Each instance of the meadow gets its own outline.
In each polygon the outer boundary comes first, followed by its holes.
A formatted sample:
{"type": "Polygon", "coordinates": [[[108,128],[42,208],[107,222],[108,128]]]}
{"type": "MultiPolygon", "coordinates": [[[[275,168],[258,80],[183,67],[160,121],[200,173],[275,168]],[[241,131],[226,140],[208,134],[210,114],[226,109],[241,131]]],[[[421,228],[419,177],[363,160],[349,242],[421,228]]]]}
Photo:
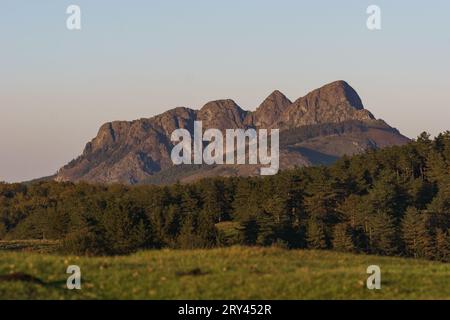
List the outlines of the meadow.
{"type": "Polygon", "coordinates": [[[201,250],[159,250],[143,251],[127,256],[103,257],[84,257],[60,255],[50,252],[19,249],[8,249],[4,243],[0,243],[0,299],[450,299],[450,264],[421,260],[309,250],[289,250],[278,248],[236,247],[201,250]],[[81,268],[82,290],[67,290],[66,285],[68,265],[77,265],[81,268]],[[369,290],[366,286],[367,277],[366,270],[369,265],[378,265],[381,269],[381,290],[369,290]]]}

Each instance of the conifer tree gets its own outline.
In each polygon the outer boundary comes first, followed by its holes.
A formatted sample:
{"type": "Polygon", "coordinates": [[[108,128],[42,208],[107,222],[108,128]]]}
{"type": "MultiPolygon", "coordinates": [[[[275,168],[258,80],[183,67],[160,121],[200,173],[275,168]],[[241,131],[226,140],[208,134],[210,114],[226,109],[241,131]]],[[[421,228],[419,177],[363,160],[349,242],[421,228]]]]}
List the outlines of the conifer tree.
{"type": "Polygon", "coordinates": [[[380,212],[382,213],[372,214],[369,223],[369,238],[370,250],[374,253],[386,255],[397,253],[398,249],[396,235],[396,227],[393,218],[388,214],[384,212],[380,212]]]}
{"type": "Polygon", "coordinates": [[[315,219],[310,219],[308,224],[307,235],[308,248],[311,249],[326,249],[327,247],[327,241],[324,229],[324,226],[322,222],[318,221],[315,219]]]}
{"type": "Polygon", "coordinates": [[[233,204],[233,219],[244,222],[250,220],[255,219],[257,215],[260,210],[260,203],[258,197],[257,198],[258,192],[255,190],[257,189],[251,179],[240,179],[237,185],[234,199],[233,204]]]}
{"type": "Polygon", "coordinates": [[[306,210],[310,216],[315,218],[324,222],[330,222],[334,221],[335,206],[337,193],[333,185],[333,179],[324,168],[317,168],[317,170],[312,171],[312,175],[311,177],[313,181],[309,185],[305,199],[305,204],[306,210]]]}
{"type": "Polygon", "coordinates": [[[258,228],[258,232],[256,240],[256,244],[263,246],[267,246],[273,244],[277,239],[277,232],[280,227],[280,223],[276,221],[276,217],[272,214],[267,212],[262,212],[258,217],[256,221],[258,228]]]}
{"type": "Polygon", "coordinates": [[[193,215],[190,215],[186,216],[182,223],[181,227],[180,232],[177,238],[177,246],[182,249],[193,249],[197,247],[197,236],[195,233],[195,224],[193,215]]]}
{"type": "Polygon", "coordinates": [[[372,188],[369,193],[369,197],[371,209],[372,212],[379,214],[383,213],[392,214],[396,212],[401,212],[403,208],[399,208],[404,204],[404,201],[401,201],[400,191],[395,178],[393,174],[393,170],[389,170],[385,169],[379,175],[372,188]]]}
{"type": "Polygon", "coordinates": [[[402,234],[402,239],[406,249],[406,253],[416,258],[421,258],[429,256],[431,248],[431,239],[429,233],[427,229],[426,218],[425,214],[421,214],[416,208],[409,207],[406,212],[401,224],[402,234]]]}
{"type": "Polygon", "coordinates": [[[215,215],[210,214],[207,210],[202,210],[198,216],[196,228],[195,232],[197,236],[198,243],[197,247],[206,248],[210,248],[215,247],[217,243],[218,232],[215,225],[215,215]]]}
{"type": "Polygon", "coordinates": [[[182,212],[184,216],[192,215],[193,214],[198,213],[200,207],[200,203],[196,193],[195,192],[192,186],[187,186],[185,191],[182,193],[181,200],[181,212],[182,212]]]}
{"type": "Polygon", "coordinates": [[[219,180],[214,179],[200,182],[203,207],[208,213],[214,217],[215,221],[219,222],[230,219],[229,211],[230,208],[228,196],[223,182],[219,180]]]}
{"type": "Polygon", "coordinates": [[[241,230],[243,234],[243,244],[246,245],[255,245],[257,242],[257,240],[259,232],[259,227],[257,221],[253,218],[249,218],[241,223],[241,230]]]}
{"type": "Polygon", "coordinates": [[[355,251],[355,247],[349,227],[346,223],[337,224],[334,228],[332,244],[333,244],[333,248],[339,251],[347,252],[351,252],[355,251]]]}
{"type": "Polygon", "coordinates": [[[450,262],[450,236],[449,234],[450,230],[446,232],[445,232],[440,229],[438,229],[436,233],[436,251],[435,258],[441,261],[448,262],[450,262]]]}

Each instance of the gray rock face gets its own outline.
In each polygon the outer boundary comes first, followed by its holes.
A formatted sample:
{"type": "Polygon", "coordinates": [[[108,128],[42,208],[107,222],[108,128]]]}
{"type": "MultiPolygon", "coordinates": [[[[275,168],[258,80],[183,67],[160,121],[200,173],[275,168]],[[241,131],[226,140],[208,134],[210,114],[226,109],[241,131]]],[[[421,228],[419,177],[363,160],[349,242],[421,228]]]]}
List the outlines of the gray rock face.
{"type": "Polygon", "coordinates": [[[292,102],[278,90],[270,94],[254,112],[245,111],[232,100],[221,100],[209,102],[199,110],[178,107],[151,118],[132,121],[115,121],[102,125],[96,137],[86,145],[82,155],[59,170],[55,179],[59,181],[83,181],[105,183],[117,182],[131,184],[151,182],[155,175],[160,183],[169,182],[178,177],[182,180],[190,181],[207,176],[224,175],[253,175],[259,171],[253,166],[202,166],[192,171],[186,178],[186,172],[181,175],[174,169],[169,155],[174,144],[170,141],[171,133],[178,128],[184,128],[193,133],[194,120],[202,120],[204,129],[215,128],[222,130],[240,128],[251,128],[262,129],[279,128],[281,133],[280,165],[282,169],[294,166],[304,166],[325,163],[330,163],[342,155],[359,153],[371,148],[376,148],[406,143],[408,139],[381,120],[377,120],[363,105],[356,91],[344,81],[337,81],[319,88],[292,102]]]}
{"type": "Polygon", "coordinates": [[[245,122],[250,126],[254,126],[260,128],[271,128],[274,124],[280,120],[280,117],[283,113],[292,103],[284,94],[277,90],[276,90],[266,98],[260,106],[256,110],[256,111],[249,114],[245,122]]]}
{"type": "Polygon", "coordinates": [[[374,119],[374,117],[369,111],[365,110],[360,98],[354,89],[349,86],[345,81],[337,81],[326,85],[309,93],[305,96],[298,99],[292,104],[286,108],[277,121],[276,126],[283,128],[289,128],[307,125],[330,123],[337,123],[352,120],[359,120],[361,121],[374,119]]]}
{"type": "Polygon", "coordinates": [[[243,110],[232,100],[219,100],[217,101],[213,101],[208,103],[200,109],[197,113],[196,119],[202,122],[204,127],[209,128],[216,128],[220,130],[224,130],[234,128],[244,128],[244,120],[249,112],[243,110]]]}

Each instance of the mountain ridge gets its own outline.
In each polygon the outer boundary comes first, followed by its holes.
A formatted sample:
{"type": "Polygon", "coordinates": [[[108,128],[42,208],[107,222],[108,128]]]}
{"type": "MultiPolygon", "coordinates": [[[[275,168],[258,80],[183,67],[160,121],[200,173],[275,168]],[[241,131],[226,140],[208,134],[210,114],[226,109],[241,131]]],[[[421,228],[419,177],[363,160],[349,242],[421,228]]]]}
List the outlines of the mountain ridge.
{"type": "MultiPolygon", "coordinates": [[[[292,102],[279,90],[274,91],[253,111],[244,110],[232,99],[212,100],[197,110],[185,107],[178,107],[152,117],[129,121],[119,121],[107,122],[101,126],[96,137],[87,144],[82,154],[57,172],[55,181],[85,181],[89,182],[137,184],[147,180],[157,172],[160,177],[162,172],[173,167],[170,155],[173,144],[170,139],[171,134],[175,129],[183,128],[193,133],[194,121],[202,121],[204,129],[215,128],[221,130],[242,128],[267,129],[278,128],[284,138],[289,137],[291,144],[283,147],[280,151],[280,160],[281,168],[321,164],[320,153],[326,159],[337,158],[345,154],[353,154],[363,152],[368,149],[403,144],[410,140],[382,120],[377,120],[369,110],[365,109],[361,99],[357,93],[347,82],[340,80],[325,85],[308,93],[292,102]],[[308,154],[314,154],[313,160],[308,154]]],[[[212,175],[255,175],[259,168],[255,166],[201,167],[190,180],[212,175]]]]}

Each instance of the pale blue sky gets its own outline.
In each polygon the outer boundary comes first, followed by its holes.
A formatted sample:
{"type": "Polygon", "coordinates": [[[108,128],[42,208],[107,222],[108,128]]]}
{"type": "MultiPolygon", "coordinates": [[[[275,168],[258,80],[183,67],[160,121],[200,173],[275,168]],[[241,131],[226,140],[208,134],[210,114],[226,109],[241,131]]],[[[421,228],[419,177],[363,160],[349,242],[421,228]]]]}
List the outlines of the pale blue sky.
{"type": "Polygon", "coordinates": [[[154,115],[176,106],[199,107],[211,99],[232,98],[245,109],[254,109],[273,89],[279,89],[293,100],[326,83],[339,79],[347,80],[359,93],[366,107],[408,136],[413,137],[425,130],[434,134],[450,128],[450,1],[371,1],[203,0],[178,1],[98,0],[0,0],[0,180],[19,181],[51,174],[81,152],[86,142],[93,138],[102,123],[119,119],[130,120],[154,115]],[[82,31],[66,30],[66,7],[71,4],[80,5],[82,12],[82,31]],[[366,8],[371,4],[380,5],[382,12],[382,31],[369,31],[366,27],[366,8]]]}

